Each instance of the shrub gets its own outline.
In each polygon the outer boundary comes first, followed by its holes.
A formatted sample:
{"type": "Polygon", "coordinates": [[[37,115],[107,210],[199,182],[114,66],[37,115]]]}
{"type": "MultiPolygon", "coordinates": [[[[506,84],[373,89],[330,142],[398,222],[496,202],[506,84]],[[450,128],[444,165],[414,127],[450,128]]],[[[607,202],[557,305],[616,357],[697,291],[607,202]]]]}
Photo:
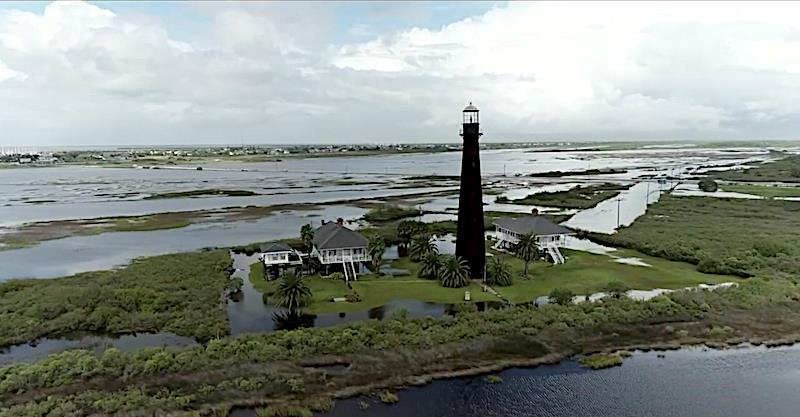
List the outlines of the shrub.
{"type": "Polygon", "coordinates": [[[344,274],[340,272],[335,272],[325,277],[325,278],[333,280],[344,280],[345,278],[344,274]]]}
{"type": "Polygon", "coordinates": [[[718,190],[718,186],[717,182],[712,179],[708,178],[704,178],[699,181],[698,184],[699,189],[705,192],[714,192],[718,190]]]}
{"type": "Polygon", "coordinates": [[[382,403],[387,404],[395,404],[399,402],[399,398],[395,393],[388,391],[384,391],[380,393],[379,394],[379,398],[382,403]]]}
{"type": "Polygon", "coordinates": [[[604,288],[604,292],[605,292],[609,295],[614,298],[621,298],[631,289],[628,285],[623,282],[619,281],[612,281],[607,284],[604,288]]]}
{"type": "Polygon", "coordinates": [[[269,406],[256,409],[256,414],[260,417],[313,417],[313,412],[309,409],[305,407],[294,405],[273,405],[269,406]]]}
{"type": "Polygon", "coordinates": [[[622,365],[623,361],[622,357],[617,354],[597,354],[581,358],[580,363],[584,366],[593,369],[603,369],[622,365]]]}
{"type": "Polygon", "coordinates": [[[498,384],[503,382],[503,380],[500,376],[496,375],[490,375],[485,378],[488,383],[493,384],[498,384]]]}
{"type": "Polygon", "coordinates": [[[363,301],[359,293],[354,289],[346,296],[346,301],[349,303],[355,303],[363,301]]]}
{"type": "Polygon", "coordinates": [[[556,304],[561,305],[567,305],[571,304],[573,299],[575,295],[571,290],[562,288],[555,288],[550,292],[549,297],[549,301],[556,304]]]}
{"type": "Polygon", "coordinates": [[[334,405],[334,401],[329,397],[318,397],[307,400],[305,405],[312,411],[317,412],[327,412],[331,410],[334,405]]]}

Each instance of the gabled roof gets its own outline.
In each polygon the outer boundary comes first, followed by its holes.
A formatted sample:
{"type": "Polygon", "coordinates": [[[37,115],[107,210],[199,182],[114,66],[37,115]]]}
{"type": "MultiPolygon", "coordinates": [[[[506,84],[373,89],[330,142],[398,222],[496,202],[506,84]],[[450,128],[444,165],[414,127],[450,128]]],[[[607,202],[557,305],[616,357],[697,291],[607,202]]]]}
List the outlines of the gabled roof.
{"type": "Polygon", "coordinates": [[[290,252],[294,250],[286,244],[279,242],[271,242],[261,246],[261,252],[264,253],[290,252]]]}
{"type": "Polygon", "coordinates": [[[516,218],[505,217],[496,219],[494,222],[495,225],[513,232],[521,234],[533,233],[535,235],[547,235],[570,234],[575,234],[571,230],[557,224],[543,216],[537,215],[529,215],[516,218]]]}
{"type": "Polygon", "coordinates": [[[354,247],[368,247],[368,239],[359,233],[345,227],[338,225],[334,222],[328,222],[315,230],[313,242],[314,246],[320,249],[353,248],[354,247]]]}

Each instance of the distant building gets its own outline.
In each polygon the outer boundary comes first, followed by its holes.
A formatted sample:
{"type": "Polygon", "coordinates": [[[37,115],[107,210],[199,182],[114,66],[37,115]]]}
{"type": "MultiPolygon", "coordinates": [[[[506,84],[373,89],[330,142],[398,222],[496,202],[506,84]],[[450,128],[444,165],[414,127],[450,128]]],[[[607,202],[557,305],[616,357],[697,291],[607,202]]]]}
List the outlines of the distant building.
{"type": "Polygon", "coordinates": [[[535,208],[531,215],[514,218],[506,217],[496,219],[493,224],[495,225],[498,236],[498,240],[497,247],[505,249],[511,249],[518,243],[521,236],[529,233],[535,235],[536,246],[549,255],[552,261],[556,264],[564,264],[565,260],[559,249],[565,245],[567,236],[574,235],[573,231],[555,223],[543,216],[539,215],[535,208]]]}
{"type": "Polygon", "coordinates": [[[357,272],[361,270],[361,262],[369,262],[368,247],[368,239],[361,234],[344,226],[343,219],[339,218],[336,222],[327,222],[315,230],[314,237],[312,242],[313,246],[311,256],[317,258],[327,269],[331,265],[342,265],[346,280],[356,279],[357,272]]]}

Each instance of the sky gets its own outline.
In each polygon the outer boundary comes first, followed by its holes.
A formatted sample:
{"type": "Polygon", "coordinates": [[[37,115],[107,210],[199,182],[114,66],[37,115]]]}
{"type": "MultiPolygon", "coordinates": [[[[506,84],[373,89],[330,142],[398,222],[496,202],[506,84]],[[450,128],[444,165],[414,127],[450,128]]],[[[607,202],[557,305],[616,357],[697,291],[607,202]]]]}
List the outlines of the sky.
{"type": "Polygon", "coordinates": [[[595,140],[755,140],[800,139],[800,3],[796,2],[364,2],[62,2],[0,2],[0,146],[192,144],[237,144],[457,142],[461,109],[472,101],[480,110],[484,141],[595,140]]]}

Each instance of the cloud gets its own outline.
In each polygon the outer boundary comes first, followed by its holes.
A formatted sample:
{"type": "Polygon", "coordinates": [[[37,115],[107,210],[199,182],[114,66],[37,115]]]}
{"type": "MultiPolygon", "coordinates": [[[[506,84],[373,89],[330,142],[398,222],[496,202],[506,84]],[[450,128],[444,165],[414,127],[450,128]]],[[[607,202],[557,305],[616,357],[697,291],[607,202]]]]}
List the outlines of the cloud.
{"type": "Polygon", "coordinates": [[[209,18],[205,39],[178,38],[161,19],[145,19],[81,2],[54,2],[40,14],[10,10],[0,12],[0,143],[19,144],[237,143],[241,140],[257,143],[417,141],[456,141],[460,109],[470,100],[481,108],[486,140],[534,139],[701,139],[796,138],[800,122],[800,28],[800,3],[637,3],[513,2],[435,29],[411,27],[387,32],[369,21],[355,21],[342,29],[328,5],[281,3],[199,3],[185,6],[209,18]],[[340,32],[374,37],[359,43],[341,44],[340,32]]]}

